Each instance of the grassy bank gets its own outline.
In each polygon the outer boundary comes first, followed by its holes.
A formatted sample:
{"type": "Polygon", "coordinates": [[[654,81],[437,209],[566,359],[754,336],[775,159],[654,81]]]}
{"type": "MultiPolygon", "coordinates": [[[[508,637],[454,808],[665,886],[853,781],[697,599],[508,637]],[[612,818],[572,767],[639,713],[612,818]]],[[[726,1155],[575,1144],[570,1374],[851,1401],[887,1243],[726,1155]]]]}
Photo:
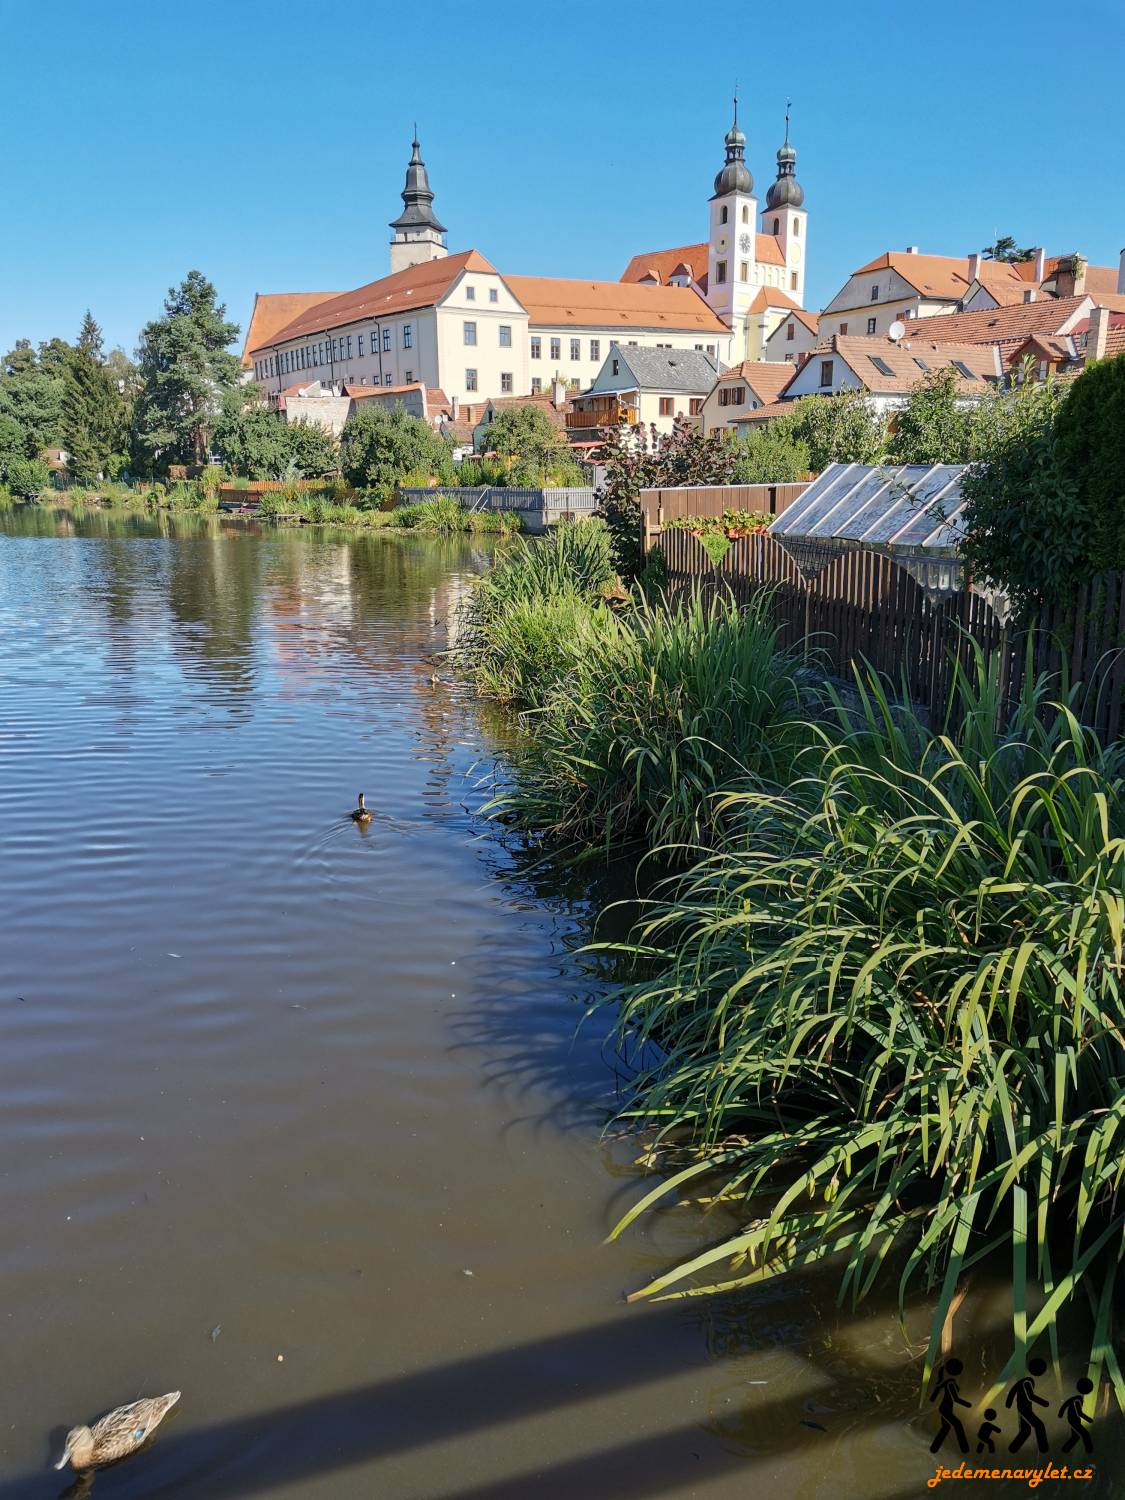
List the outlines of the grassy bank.
{"type": "Polygon", "coordinates": [[[640,600],[611,612],[601,570],[566,577],[567,555],[597,551],[574,527],[551,539],[551,565],[517,550],[504,558],[468,607],[461,659],[482,690],[531,709],[502,810],[535,832],[588,847],[673,845],[685,868],[659,889],[631,943],[614,950],[633,960],[638,980],[615,997],[623,1041],[655,1040],[662,1062],[638,1076],[620,1122],[643,1130],[663,1178],[616,1226],[615,1235],[670,1196],[732,1211],[743,1227],[635,1291],[635,1297],[684,1296],[760,1282],[827,1260],[840,1268],[842,1296],[858,1301],[884,1277],[934,1296],[931,1363],[964,1274],[982,1262],[1012,1279],[1012,1377],[1033,1344],[1054,1343],[1057,1318],[1083,1316],[1092,1332],[1091,1376],[1110,1376],[1125,1403],[1112,1343],[1125,1212],[1120,1202],[1125,1122],[1125,752],[1101,746],[1034,684],[1009,728],[999,731],[995,688],[983,666],[956,681],[950,728],[932,727],[861,678],[861,707],[836,703],[779,650],[766,613],[640,600]]]}
{"type": "Polygon", "coordinates": [[[263,494],[258,512],[261,517],[282,525],[322,524],[362,530],[406,530],[445,535],[472,532],[505,535],[518,531],[522,525],[518,513],[505,511],[473,511],[447,496],[387,509],[314,495],[277,493],[263,494]]]}

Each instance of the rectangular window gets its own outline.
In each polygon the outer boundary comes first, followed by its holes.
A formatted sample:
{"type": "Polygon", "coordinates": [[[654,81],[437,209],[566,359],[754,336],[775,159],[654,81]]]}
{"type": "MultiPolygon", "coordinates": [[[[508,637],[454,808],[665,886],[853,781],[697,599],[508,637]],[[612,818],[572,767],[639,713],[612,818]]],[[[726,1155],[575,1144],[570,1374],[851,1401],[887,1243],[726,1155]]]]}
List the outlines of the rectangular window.
{"type": "Polygon", "coordinates": [[[730,391],[729,387],[724,386],[719,388],[718,402],[720,406],[724,406],[729,405],[730,391]]]}
{"type": "Polygon", "coordinates": [[[972,380],[976,378],[973,373],[963,361],[959,360],[953,360],[952,365],[964,378],[972,380]]]}
{"type": "Polygon", "coordinates": [[[743,224],[749,224],[749,211],[747,205],[743,205],[741,212],[742,220],[743,224]]]}
{"type": "Polygon", "coordinates": [[[477,384],[477,370],[474,368],[467,368],[465,372],[465,389],[470,392],[476,392],[478,387],[477,384]]]}
{"type": "Polygon", "coordinates": [[[384,352],[390,352],[392,348],[392,330],[385,326],[382,331],[382,345],[384,352]]]}
{"type": "Polygon", "coordinates": [[[840,325],[840,334],[845,335],[848,333],[848,323],[843,321],[840,325]]]}
{"type": "Polygon", "coordinates": [[[557,361],[561,356],[561,338],[550,338],[550,358],[557,361]]]}
{"type": "Polygon", "coordinates": [[[870,301],[877,301],[879,296],[878,285],[876,282],[871,288],[870,301]]]}
{"type": "Polygon", "coordinates": [[[595,362],[600,360],[600,340],[596,339],[591,339],[589,348],[590,354],[590,360],[595,362]]]}
{"type": "Polygon", "coordinates": [[[391,373],[387,372],[384,377],[384,384],[387,386],[391,386],[393,382],[393,378],[391,373]]]}
{"type": "Polygon", "coordinates": [[[870,336],[876,332],[876,317],[869,317],[867,320],[867,332],[870,336]]]}
{"type": "Polygon", "coordinates": [[[713,357],[716,355],[716,346],[713,344],[708,344],[707,347],[706,352],[713,357]]]}
{"type": "Polygon", "coordinates": [[[791,321],[787,326],[787,331],[786,335],[787,341],[793,341],[795,337],[795,326],[791,321]]]}
{"type": "Polygon", "coordinates": [[[403,325],[402,330],[402,348],[410,348],[413,346],[413,331],[412,324],[408,323],[403,325]]]}
{"type": "Polygon", "coordinates": [[[509,394],[513,392],[513,376],[511,373],[501,372],[501,389],[502,393],[509,394]]]}
{"type": "Polygon", "coordinates": [[[576,338],[570,338],[570,359],[573,361],[579,361],[581,357],[580,339],[576,338]]]}
{"type": "Polygon", "coordinates": [[[928,371],[930,367],[925,360],[917,356],[914,356],[914,361],[917,366],[924,371],[928,371]]]}
{"type": "Polygon", "coordinates": [[[357,353],[358,357],[362,358],[364,354],[364,335],[361,331],[357,336],[357,353]]]}
{"type": "Polygon", "coordinates": [[[499,325],[499,347],[504,348],[510,348],[512,345],[512,333],[510,325],[499,325]]]}
{"type": "Polygon", "coordinates": [[[666,416],[674,416],[674,398],[670,397],[659,397],[659,415],[666,416]]]}
{"type": "Polygon", "coordinates": [[[619,366],[619,362],[616,358],[612,360],[612,374],[615,376],[619,375],[620,371],[619,366]]]}
{"type": "Polygon", "coordinates": [[[537,394],[541,394],[542,388],[542,381],[540,377],[533,377],[531,381],[531,392],[533,395],[537,394]]]}
{"type": "Polygon", "coordinates": [[[727,263],[719,260],[716,264],[716,280],[717,284],[724,284],[727,279],[727,263]]]}
{"type": "Polygon", "coordinates": [[[346,336],[347,350],[347,357],[349,360],[352,356],[353,340],[353,335],[349,334],[346,336]]]}
{"type": "Polygon", "coordinates": [[[742,386],[735,386],[731,392],[731,404],[736,405],[740,405],[745,404],[746,388],[742,386]]]}
{"type": "Polygon", "coordinates": [[[690,399],[690,411],[691,415],[700,415],[703,405],[703,398],[694,397],[690,399]]]}
{"type": "Polygon", "coordinates": [[[741,261],[739,275],[741,281],[748,281],[749,277],[749,265],[747,261],[741,261]]]}
{"type": "Polygon", "coordinates": [[[414,373],[411,369],[404,372],[404,384],[412,384],[414,380],[414,373]]]}
{"type": "Polygon", "coordinates": [[[831,386],[833,375],[833,360],[825,360],[821,361],[820,372],[820,386],[831,386]]]}
{"type": "Polygon", "coordinates": [[[530,357],[536,361],[541,358],[541,338],[538,336],[532,336],[530,340],[530,357]]]}
{"type": "Polygon", "coordinates": [[[726,205],[721,206],[720,222],[724,224],[728,222],[728,206],[726,205]]]}
{"type": "Polygon", "coordinates": [[[465,296],[467,301],[475,301],[475,287],[471,285],[465,285],[465,296]]]}
{"type": "Polygon", "coordinates": [[[489,299],[490,303],[498,303],[498,289],[494,287],[489,287],[489,299]]]}
{"type": "Polygon", "coordinates": [[[465,321],[463,324],[463,341],[466,346],[475,346],[477,342],[477,326],[475,321],[465,321]]]}
{"type": "Polygon", "coordinates": [[[792,223],[792,232],[795,237],[799,237],[800,227],[800,221],[798,217],[794,216],[792,223]]]}
{"type": "Polygon", "coordinates": [[[795,291],[798,289],[799,276],[797,272],[791,272],[790,277],[791,289],[795,291]]]}
{"type": "Polygon", "coordinates": [[[871,362],[880,373],[886,376],[890,376],[894,373],[891,368],[883,358],[874,355],[871,362]]]}

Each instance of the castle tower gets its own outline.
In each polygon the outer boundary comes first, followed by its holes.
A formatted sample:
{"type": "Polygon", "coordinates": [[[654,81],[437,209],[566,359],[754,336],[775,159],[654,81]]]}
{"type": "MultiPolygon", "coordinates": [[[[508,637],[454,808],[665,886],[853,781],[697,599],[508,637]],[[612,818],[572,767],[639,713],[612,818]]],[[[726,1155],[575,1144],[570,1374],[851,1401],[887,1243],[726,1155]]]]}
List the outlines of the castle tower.
{"type": "Polygon", "coordinates": [[[787,107],[785,119],[785,140],[777,155],[777,176],[768,191],[761,219],[761,230],[778,239],[785,261],[785,277],[783,289],[799,306],[804,306],[805,267],[807,255],[807,213],[804,209],[804,193],[795,176],[796,153],[789,141],[789,112],[787,107]]]}
{"type": "Polygon", "coordinates": [[[393,273],[420,263],[444,257],[448,252],[444,241],[445,229],[433,212],[434,193],[430,187],[426,168],[420,155],[420,147],[416,131],[402,195],[404,209],[398,218],[390,223],[393,234],[390,246],[390,268],[393,273]]]}
{"type": "Polygon", "coordinates": [[[755,262],[757,203],[753,195],[753,179],[745,160],[746,137],[738,127],[736,95],[732,127],[725,136],[725,163],[713,182],[715,190],[710,200],[707,301],[718,315],[730,323],[738,336],[735,347],[740,349],[746,311],[757,290],[757,274],[755,262]]]}

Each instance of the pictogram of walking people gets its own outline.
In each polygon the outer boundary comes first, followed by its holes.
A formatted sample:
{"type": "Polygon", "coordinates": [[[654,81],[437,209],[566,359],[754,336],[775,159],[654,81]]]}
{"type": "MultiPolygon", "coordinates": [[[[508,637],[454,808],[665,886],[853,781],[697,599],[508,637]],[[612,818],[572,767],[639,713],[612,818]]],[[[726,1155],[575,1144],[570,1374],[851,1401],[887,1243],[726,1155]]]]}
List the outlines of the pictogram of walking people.
{"type": "MultiPolygon", "coordinates": [[[[1042,1358],[1034,1357],[1028,1361],[1026,1373],[1012,1385],[1005,1396],[1004,1407],[1019,1423],[1007,1449],[1016,1454],[1033,1435],[1038,1452],[1045,1455],[1049,1450],[1049,1436],[1039,1409],[1050,1409],[1051,1402],[1037,1390],[1036,1383],[1046,1374],[1047,1364],[1042,1358]]],[[[937,1371],[930,1401],[936,1403],[940,1424],[929,1449],[936,1454],[951,1437],[963,1455],[970,1452],[969,1438],[959,1408],[971,1411],[973,1404],[961,1395],[958,1379],[963,1373],[963,1363],[958,1359],[950,1356],[937,1371]]],[[[1089,1430],[1093,1417],[1084,1410],[1084,1401],[1094,1390],[1093,1382],[1084,1376],[1077,1380],[1075,1392],[1062,1402],[1057,1415],[1067,1423],[1071,1432],[1061,1451],[1068,1454],[1080,1444],[1086,1454],[1092,1453],[1093,1445],[1089,1430]]],[[[996,1453],[996,1440],[1003,1441],[1004,1433],[998,1422],[996,1409],[988,1406],[977,1429],[976,1453],[996,1453]]]]}

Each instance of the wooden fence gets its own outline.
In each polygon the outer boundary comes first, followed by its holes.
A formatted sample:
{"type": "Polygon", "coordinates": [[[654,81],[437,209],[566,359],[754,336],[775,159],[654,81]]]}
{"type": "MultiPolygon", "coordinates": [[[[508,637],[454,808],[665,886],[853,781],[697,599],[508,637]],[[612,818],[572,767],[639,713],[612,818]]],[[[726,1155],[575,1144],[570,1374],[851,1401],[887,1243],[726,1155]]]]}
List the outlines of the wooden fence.
{"type": "Polygon", "coordinates": [[[1049,673],[1058,689],[1081,683],[1079,715],[1107,742],[1125,733],[1125,573],[1104,574],[1085,583],[1071,602],[1024,621],[1003,622],[988,600],[971,590],[960,590],[935,601],[907,571],[884,554],[857,547],[843,549],[814,577],[805,577],[779,541],[765,533],[732,541],[722,561],[714,565],[695,536],[676,528],[659,538],[673,590],[697,583],[728,590],[743,604],[758,590],[768,587],[771,611],[787,648],[804,651],[834,677],[850,681],[853,664],[865,662],[882,675],[895,693],[903,683],[909,696],[937,722],[945,713],[955,662],[970,665],[974,642],[998,664],[1005,709],[1010,711],[1018,699],[1029,666],[1032,676],[1049,673]]]}
{"type": "Polygon", "coordinates": [[[645,518],[646,529],[651,533],[658,533],[662,522],[687,516],[721,516],[725,510],[742,510],[776,515],[783,511],[808,488],[813,476],[806,480],[792,483],[778,484],[688,486],[645,489],[641,491],[640,501],[645,518]]]}

